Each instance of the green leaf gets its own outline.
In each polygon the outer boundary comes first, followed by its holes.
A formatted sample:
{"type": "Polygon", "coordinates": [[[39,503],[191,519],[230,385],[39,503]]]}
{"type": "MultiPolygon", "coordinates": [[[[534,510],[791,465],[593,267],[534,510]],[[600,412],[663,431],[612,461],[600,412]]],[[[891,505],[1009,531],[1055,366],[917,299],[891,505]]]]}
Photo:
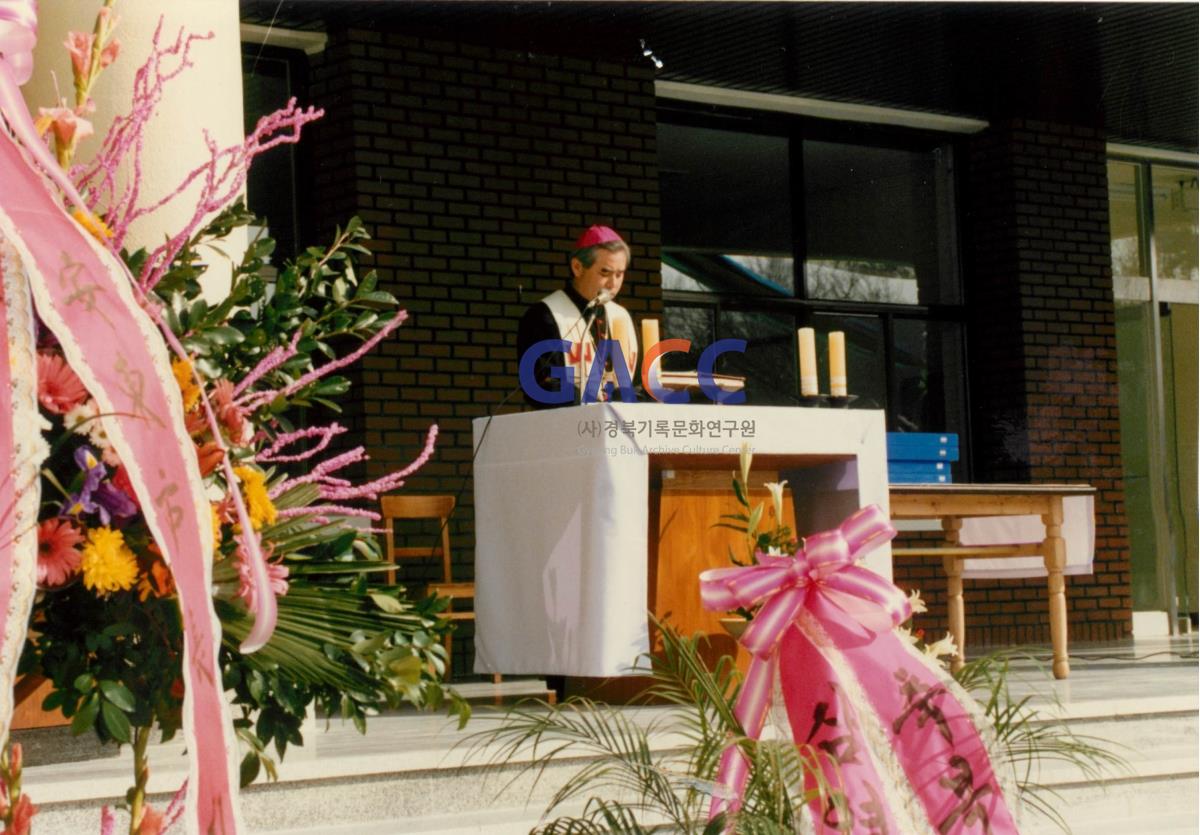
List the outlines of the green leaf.
{"type": "Polygon", "coordinates": [[[87,693],[93,690],[95,683],[93,676],[89,673],[83,673],[76,677],[73,683],[74,689],[82,693],[87,693]]]}
{"type": "Polygon", "coordinates": [[[388,669],[409,686],[416,686],[420,681],[423,664],[420,658],[414,654],[388,663],[388,669]]]}
{"type": "Polygon", "coordinates": [[[136,702],[134,696],[124,685],[119,682],[108,680],[101,680],[98,685],[105,699],[125,712],[132,712],[136,707],[136,702]]]}
{"type": "Polygon", "coordinates": [[[100,709],[105,728],[111,737],[119,742],[127,743],[131,742],[131,727],[128,716],[118,706],[106,700],[101,702],[100,709]]]}
{"type": "Polygon", "coordinates": [[[399,614],[405,612],[405,607],[396,598],[386,594],[375,592],[369,594],[370,599],[381,609],[385,612],[392,614],[399,614]]]}
{"type": "Polygon", "coordinates": [[[244,788],[252,784],[259,774],[260,768],[260,759],[257,752],[251,751],[245,755],[240,764],[240,772],[239,777],[240,787],[244,788]]]}
{"type": "Polygon", "coordinates": [[[749,503],[744,494],[739,480],[735,477],[732,481],[733,491],[739,503],[748,508],[749,507],[749,503]]]}
{"type": "Polygon", "coordinates": [[[75,715],[71,724],[71,733],[76,736],[81,735],[92,728],[99,711],[100,703],[99,695],[93,693],[85,702],[83,706],[75,715]]]}
{"type": "Polygon", "coordinates": [[[747,527],[748,527],[748,531],[752,533],[757,531],[757,528],[763,514],[764,506],[761,502],[751,512],[747,527]]]}
{"type": "Polygon", "coordinates": [[[210,343],[225,346],[239,344],[244,340],[244,336],[241,331],[233,327],[227,326],[219,326],[205,329],[204,334],[210,343]]]}

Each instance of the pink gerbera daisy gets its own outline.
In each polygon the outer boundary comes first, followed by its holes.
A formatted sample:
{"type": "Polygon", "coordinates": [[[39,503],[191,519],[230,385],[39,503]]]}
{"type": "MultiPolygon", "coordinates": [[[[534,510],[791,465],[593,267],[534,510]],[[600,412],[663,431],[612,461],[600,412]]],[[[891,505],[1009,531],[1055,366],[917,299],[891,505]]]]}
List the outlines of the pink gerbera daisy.
{"type": "Polygon", "coordinates": [[[79,570],[81,563],[81,552],[76,547],[84,541],[83,535],[71,521],[65,519],[51,518],[40,523],[38,530],[38,551],[37,584],[44,588],[53,588],[63,585],[79,570]]]}
{"type": "Polygon", "coordinates": [[[82,403],[88,398],[88,392],[75,373],[60,355],[39,352],[37,360],[38,392],[38,400],[46,410],[55,414],[63,414],[82,403]]]}

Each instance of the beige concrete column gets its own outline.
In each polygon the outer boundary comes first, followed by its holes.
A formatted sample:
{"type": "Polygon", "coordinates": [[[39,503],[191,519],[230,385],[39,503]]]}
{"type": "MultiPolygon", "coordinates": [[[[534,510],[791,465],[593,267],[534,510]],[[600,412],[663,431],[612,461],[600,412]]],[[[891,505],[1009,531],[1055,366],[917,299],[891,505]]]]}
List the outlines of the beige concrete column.
{"type": "MultiPolygon", "coordinates": [[[[189,172],[209,158],[203,135],[206,129],[219,147],[240,143],[244,136],[238,0],[172,0],[165,2],[118,0],[114,9],[120,21],[114,36],[122,42],[119,59],[106,69],[92,92],[97,111],[90,116],[97,133],[80,143],[75,161],[86,161],[95,154],[114,117],[129,111],[135,73],[150,55],[152,37],[161,17],[163,25],[160,43],[172,43],[178,31],[215,35],[212,39],[193,44],[191,59],[194,65],[169,83],[157,113],[146,129],[143,159],[142,202],[151,203],[172,192],[189,172]]],[[[74,93],[69,55],[63,45],[69,31],[92,31],[99,0],[41,0],[34,75],[22,90],[35,118],[38,107],[56,104],[56,88],[73,105],[74,93]]],[[[132,226],[125,245],[130,249],[159,246],[166,235],[178,232],[192,215],[199,186],[132,226]]],[[[231,270],[226,256],[214,251],[201,254],[210,267],[205,285],[208,296],[220,295],[227,291],[231,270]]],[[[240,257],[247,243],[244,233],[221,248],[232,257],[240,257]]]]}

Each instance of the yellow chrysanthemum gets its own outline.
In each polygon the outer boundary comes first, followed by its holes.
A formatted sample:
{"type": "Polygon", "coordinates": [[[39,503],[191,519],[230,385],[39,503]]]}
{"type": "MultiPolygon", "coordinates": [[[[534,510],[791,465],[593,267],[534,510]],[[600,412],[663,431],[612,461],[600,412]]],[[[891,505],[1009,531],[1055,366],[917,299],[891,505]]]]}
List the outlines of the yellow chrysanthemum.
{"type": "Polygon", "coordinates": [[[195,381],[191,362],[185,359],[175,359],[172,363],[172,370],[182,395],[184,411],[191,411],[199,401],[201,391],[195,381]]]}
{"type": "Polygon", "coordinates": [[[112,238],[114,233],[100,217],[96,215],[78,208],[74,208],[71,213],[72,217],[87,231],[103,244],[112,238]]]}
{"type": "Polygon", "coordinates": [[[222,540],[222,534],[221,529],[222,525],[221,518],[217,505],[210,503],[210,507],[212,519],[212,524],[214,547],[219,546],[222,540]]]}
{"type": "Polygon", "coordinates": [[[85,586],[103,596],[111,593],[130,589],[137,579],[138,569],[136,557],[126,545],[122,533],[105,527],[92,528],[88,533],[87,542],[82,549],[81,567],[85,586]]]}
{"type": "Polygon", "coordinates": [[[243,495],[251,521],[252,526],[257,530],[265,524],[274,524],[277,517],[277,511],[269,496],[266,486],[266,478],[265,474],[254,468],[247,466],[241,466],[233,468],[241,483],[243,495]]]}

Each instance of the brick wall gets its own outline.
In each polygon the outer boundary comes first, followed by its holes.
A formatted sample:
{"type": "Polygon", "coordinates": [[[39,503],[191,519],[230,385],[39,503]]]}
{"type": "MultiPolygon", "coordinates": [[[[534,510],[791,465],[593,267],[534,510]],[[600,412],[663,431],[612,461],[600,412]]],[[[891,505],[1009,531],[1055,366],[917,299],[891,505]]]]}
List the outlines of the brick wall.
{"type": "MultiPolygon", "coordinates": [[[[976,481],[1087,482],[1097,487],[1095,574],[1067,580],[1070,634],[1073,639],[1113,639],[1131,634],[1130,570],[1120,451],[1115,327],[1109,247],[1105,144],[1100,130],[1024,120],[1000,122],[968,143],[965,186],[967,300],[970,308],[969,349],[976,481]]],[[[971,581],[966,585],[969,644],[1049,641],[1043,579],[1022,581],[971,581]]],[[[936,562],[903,568],[903,578],[929,589],[939,571],[936,562]]],[[[945,628],[945,601],[939,584],[923,624],[930,629],[945,628]]]]}
{"type": "MultiPolygon", "coordinates": [[[[357,212],[374,232],[373,251],[382,286],[401,298],[413,319],[360,365],[344,419],[373,455],[367,476],[404,465],[416,453],[431,422],[442,428],[439,453],[407,486],[417,492],[462,492],[462,509],[453,527],[460,575],[469,576],[473,530],[471,499],[471,420],[495,409],[516,384],[515,325],[525,306],[560,286],[566,275],[565,250],[578,230],[594,221],[614,225],[631,241],[634,257],[622,299],[636,317],[660,314],[658,177],[656,169],[653,77],[648,65],[549,55],[374,31],[334,31],[329,47],[313,64],[311,99],[328,113],[314,133],[313,235],[327,238],[334,224],[357,212]]],[[[1096,574],[1067,581],[1072,639],[1111,639],[1130,632],[1129,571],[1117,418],[1115,333],[1109,264],[1104,142],[1094,129],[1016,120],[999,122],[966,143],[962,167],[963,251],[967,284],[975,481],[1083,481],[1098,487],[1096,574]]],[[[970,644],[1049,640],[1042,580],[968,583],[970,644]]],[[[922,589],[932,609],[918,624],[934,632],[945,628],[945,608],[940,566],[933,561],[897,565],[898,582],[922,589]]]]}
{"type": "MultiPolygon", "coordinates": [[[[620,299],[636,319],[661,312],[658,185],[652,68],[582,57],[545,55],[375,31],[333,31],[328,49],[313,60],[310,99],[328,113],[312,133],[315,165],[313,235],[324,240],[349,214],[358,213],[372,232],[373,267],[380,272],[380,286],[400,298],[412,319],[358,366],[344,421],[373,457],[366,476],[402,467],[420,450],[425,431],[435,422],[441,430],[436,457],[405,486],[415,492],[463,492],[452,532],[458,576],[470,577],[473,540],[471,465],[473,419],[490,413],[517,386],[516,323],[527,306],[561,286],[569,275],[566,259],[571,242],[586,225],[603,222],[622,232],[634,254],[620,299]]],[[[517,392],[503,411],[519,410],[522,398],[517,392]]]]}

